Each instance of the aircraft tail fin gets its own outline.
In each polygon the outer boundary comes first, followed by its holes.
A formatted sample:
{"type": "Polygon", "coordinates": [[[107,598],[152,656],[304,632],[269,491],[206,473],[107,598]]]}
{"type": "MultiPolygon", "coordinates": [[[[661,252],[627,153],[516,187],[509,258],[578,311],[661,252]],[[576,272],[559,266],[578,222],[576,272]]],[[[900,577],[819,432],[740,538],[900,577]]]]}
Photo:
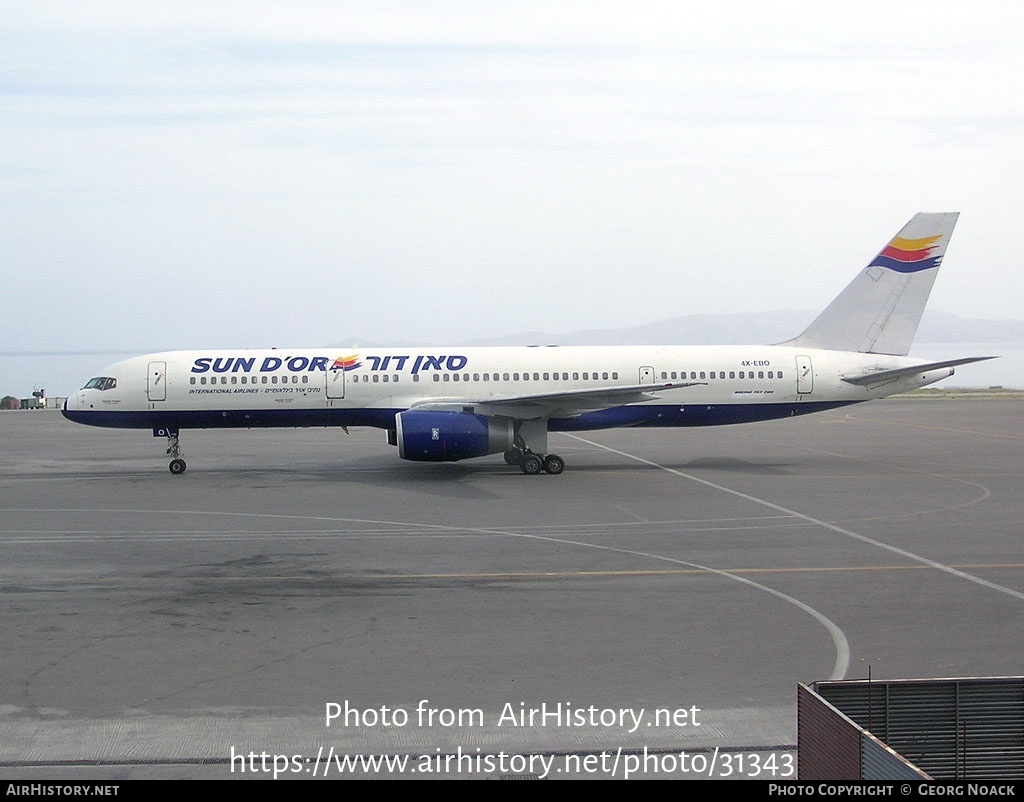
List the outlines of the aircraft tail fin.
{"type": "Polygon", "coordinates": [[[897,355],[905,355],[909,352],[934,281],[958,217],[958,213],[917,213],[809,326],[801,335],[784,344],[814,348],[897,355]]]}

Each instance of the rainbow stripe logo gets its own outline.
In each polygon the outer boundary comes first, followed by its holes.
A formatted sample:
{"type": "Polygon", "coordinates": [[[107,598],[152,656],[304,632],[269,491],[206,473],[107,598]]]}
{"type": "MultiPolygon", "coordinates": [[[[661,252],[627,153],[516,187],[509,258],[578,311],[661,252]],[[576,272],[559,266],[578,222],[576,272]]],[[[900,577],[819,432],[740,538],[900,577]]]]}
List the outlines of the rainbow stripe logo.
{"type": "Polygon", "coordinates": [[[911,273],[931,268],[938,267],[942,259],[942,254],[932,255],[939,247],[937,243],[942,239],[941,235],[912,239],[903,238],[898,236],[892,239],[888,246],[881,251],[869,267],[883,267],[902,273],[911,273]]]}
{"type": "Polygon", "coordinates": [[[331,370],[351,371],[361,366],[362,364],[358,355],[348,355],[350,356],[337,357],[331,366],[331,370]]]}

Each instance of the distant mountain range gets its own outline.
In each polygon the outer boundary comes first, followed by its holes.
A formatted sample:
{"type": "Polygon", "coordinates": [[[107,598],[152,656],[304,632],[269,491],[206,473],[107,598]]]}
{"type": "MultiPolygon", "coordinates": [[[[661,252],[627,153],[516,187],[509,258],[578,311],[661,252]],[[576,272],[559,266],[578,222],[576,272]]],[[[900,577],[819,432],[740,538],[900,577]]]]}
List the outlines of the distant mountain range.
{"type": "MultiPolygon", "coordinates": [[[[690,315],[621,329],[594,329],[561,334],[527,332],[499,337],[470,339],[451,344],[462,346],[541,345],[645,345],[770,344],[790,339],[801,333],[815,316],[815,312],[775,311],[766,313],[690,315]]],[[[916,339],[916,343],[1024,343],[1024,320],[987,320],[965,319],[949,313],[925,311],[916,339]]],[[[428,341],[418,343],[409,341],[377,343],[355,339],[332,345],[350,348],[356,341],[360,347],[383,347],[440,344],[428,341]]]]}

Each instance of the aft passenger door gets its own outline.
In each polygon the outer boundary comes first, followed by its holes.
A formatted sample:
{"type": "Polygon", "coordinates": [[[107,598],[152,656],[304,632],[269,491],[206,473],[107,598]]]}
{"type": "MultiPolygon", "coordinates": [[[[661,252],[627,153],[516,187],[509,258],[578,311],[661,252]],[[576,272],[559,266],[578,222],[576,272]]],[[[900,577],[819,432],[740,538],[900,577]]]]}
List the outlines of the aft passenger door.
{"type": "Polygon", "coordinates": [[[799,355],[795,357],[796,361],[797,381],[797,395],[803,395],[811,394],[813,390],[813,369],[810,357],[805,355],[799,355]]]}

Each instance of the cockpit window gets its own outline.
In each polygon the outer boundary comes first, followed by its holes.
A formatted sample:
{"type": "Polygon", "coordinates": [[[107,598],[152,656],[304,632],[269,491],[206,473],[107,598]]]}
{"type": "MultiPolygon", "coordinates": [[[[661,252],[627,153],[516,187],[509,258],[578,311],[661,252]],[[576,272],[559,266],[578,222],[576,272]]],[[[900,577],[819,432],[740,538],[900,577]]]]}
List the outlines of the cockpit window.
{"type": "Polygon", "coordinates": [[[90,379],[84,386],[82,389],[87,389],[108,390],[116,387],[116,379],[109,377],[96,377],[90,379]]]}

